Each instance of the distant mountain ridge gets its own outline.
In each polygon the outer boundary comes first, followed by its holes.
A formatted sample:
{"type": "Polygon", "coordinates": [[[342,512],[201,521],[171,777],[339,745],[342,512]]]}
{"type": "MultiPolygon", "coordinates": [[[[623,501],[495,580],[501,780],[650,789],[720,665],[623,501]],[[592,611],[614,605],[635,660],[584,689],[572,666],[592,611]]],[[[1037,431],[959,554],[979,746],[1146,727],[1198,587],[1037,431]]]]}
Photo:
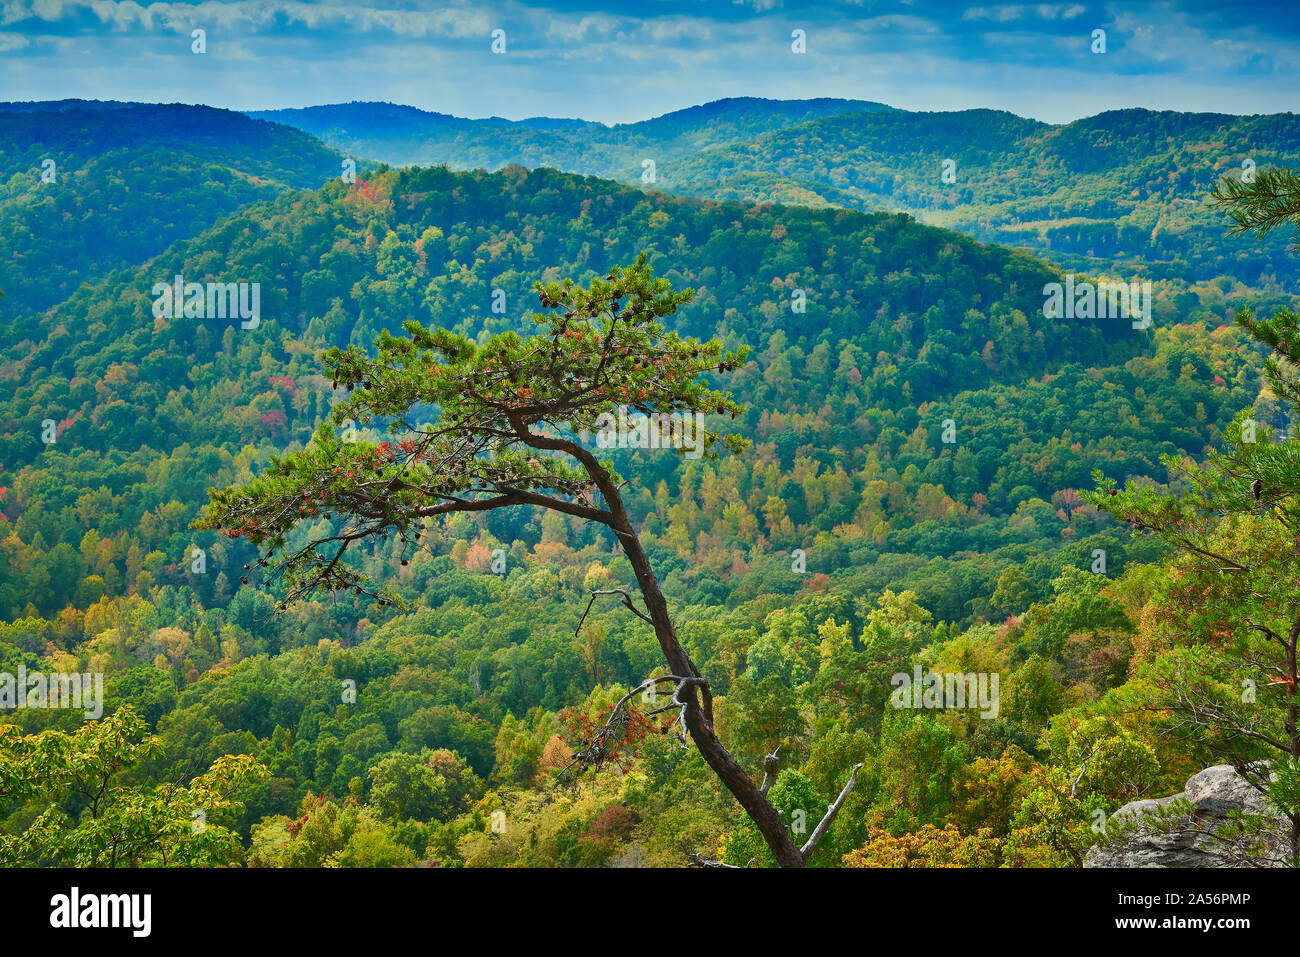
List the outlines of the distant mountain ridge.
{"type": "Polygon", "coordinates": [[[336,148],[398,166],[446,164],[459,169],[485,168],[491,171],[514,162],[530,167],[545,166],[586,175],[612,176],[618,170],[635,168],[639,182],[644,157],[662,162],[706,149],[741,141],[806,121],[832,115],[891,110],[889,106],[875,102],[827,98],[777,101],[749,97],[719,100],[642,121],[609,126],[589,121],[541,117],[516,122],[499,118],[469,119],[389,103],[357,102],[287,110],[248,111],[248,116],[284,123],[314,134],[336,148]]]}
{"type": "Polygon", "coordinates": [[[101,111],[127,109],[140,106],[156,105],[123,101],[108,101],[77,99],[64,99],[55,101],[20,101],[0,102],[0,112],[15,113],[33,113],[60,112],[68,110],[86,110],[101,111]]]}
{"type": "Polygon", "coordinates": [[[607,177],[627,184],[716,199],[903,211],[980,239],[1024,247],[1080,270],[1202,281],[1219,275],[1300,294],[1300,280],[1281,234],[1248,248],[1227,238],[1222,216],[1204,203],[1216,180],[1226,174],[1241,175],[1248,160],[1260,169],[1273,164],[1300,165],[1300,119],[1289,113],[1248,116],[1118,109],[1057,126],[990,108],[947,112],[911,112],[868,101],[738,99],[708,103],[636,123],[556,129],[498,120],[470,120],[386,104],[357,103],[249,113],[305,129],[341,150],[395,165],[447,165],[454,169],[498,169],[513,163],[607,177]]]}
{"type": "Polygon", "coordinates": [[[971,110],[952,113],[894,113],[830,117],[738,144],[701,153],[661,170],[662,189],[725,199],[752,199],[902,210],[933,224],[951,227],[981,240],[1026,247],[1073,268],[1089,271],[1114,270],[1195,281],[1225,274],[1248,284],[1275,285],[1300,293],[1288,236],[1274,235],[1261,244],[1244,247],[1226,234],[1224,216],[1205,202],[1218,178],[1272,165],[1300,166],[1300,118],[1292,114],[1241,116],[1133,109],[1107,112],[1056,127],[999,111],[971,110]]]}

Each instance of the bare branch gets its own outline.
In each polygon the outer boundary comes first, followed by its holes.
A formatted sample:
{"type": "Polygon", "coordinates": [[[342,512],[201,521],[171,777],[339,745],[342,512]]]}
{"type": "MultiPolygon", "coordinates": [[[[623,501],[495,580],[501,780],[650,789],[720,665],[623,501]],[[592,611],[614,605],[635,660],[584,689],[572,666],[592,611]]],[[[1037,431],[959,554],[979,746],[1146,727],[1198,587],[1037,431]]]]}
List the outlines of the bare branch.
{"type": "Polygon", "coordinates": [[[680,721],[681,725],[679,733],[683,748],[686,747],[685,703],[679,697],[683,688],[703,682],[697,678],[665,675],[648,679],[630,690],[617,702],[603,725],[586,744],[572,755],[573,760],[560,773],[561,778],[569,778],[571,769],[577,768],[576,773],[593,766],[598,770],[610,759],[617,745],[633,718],[627,707],[629,701],[637,694],[664,682],[674,682],[674,690],[669,705],[647,713],[648,718],[670,710],[678,710],[679,716],[665,731],[669,730],[680,721]]]}
{"type": "MultiPolygon", "coordinates": [[[[746,869],[737,865],[733,865],[718,861],[706,859],[697,853],[692,853],[687,856],[689,861],[693,866],[705,868],[740,869],[746,869]]],[[[752,857],[746,866],[746,868],[754,863],[752,857]]]]}
{"type": "Polygon", "coordinates": [[[855,786],[857,773],[863,765],[860,761],[853,769],[845,786],[834,803],[829,806],[827,811],[807,841],[800,850],[801,857],[806,861],[822,840],[827,830],[839,812],[845,801],[855,786]]]}
{"type": "Polygon", "coordinates": [[[512,489],[502,495],[480,499],[461,499],[447,498],[435,505],[422,506],[410,510],[415,515],[426,517],[461,511],[481,511],[517,505],[534,505],[604,524],[610,524],[610,512],[519,489],[512,489]]]}
{"type": "Polygon", "coordinates": [[[596,597],[601,595],[618,594],[622,596],[624,605],[640,618],[653,626],[654,622],[650,617],[633,606],[631,598],[627,591],[621,588],[597,590],[592,591],[588,604],[575,630],[575,636],[578,635],[585,620],[588,615],[596,597]]]}
{"type": "Polygon", "coordinates": [[[764,775],[760,790],[762,794],[766,795],[775,778],[780,766],[780,760],[778,755],[780,744],[774,750],[766,755],[763,762],[764,775]]]}
{"type": "Polygon", "coordinates": [[[679,739],[684,750],[686,746],[687,727],[686,714],[688,703],[680,699],[681,691],[693,685],[699,685],[706,689],[708,684],[704,679],[692,677],[680,679],[679,683],[675,686],[669,705],[663,707],[650,712],[648,716],[654,716],[674,708],[678,710],[679,715],[674,724],[680,723],[679,739]]]}

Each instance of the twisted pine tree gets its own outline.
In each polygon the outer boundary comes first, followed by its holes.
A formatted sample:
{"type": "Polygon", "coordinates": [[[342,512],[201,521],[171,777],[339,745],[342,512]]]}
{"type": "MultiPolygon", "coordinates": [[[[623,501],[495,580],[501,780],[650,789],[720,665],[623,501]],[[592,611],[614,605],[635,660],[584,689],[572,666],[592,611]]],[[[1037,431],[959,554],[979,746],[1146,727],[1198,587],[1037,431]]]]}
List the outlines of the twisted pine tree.
{"type": "MultiPolygon", "coordinates": [[[[395,537],[415,546],[426,518],[524,505],[548,509],[607,526],[618,540],[636,575],[644,610],[622,591],[623,604],[653,627],[670,673],[642,686],[672,685],[670,706],[706,761],[747,812],[782,866],[803,866],[816,840],[798,848],[765,794],[725,748],[714,731],[711,690],[677,638],[667,605],[619,491],[623,479],[571,435],[593,431],[621,405],[649,414],[735,416],[742,410],[727,393],[712,389],[700,376],[732,369],[746,354],[666,331],[663,321],[693,297],[694,290],[674,291],[667,280],[654,278],[643,253],[636,262],[582,288],[570,280],[534,285],[544,310],[531,316],[543,333],[524,338],[512,332],[494,335],[481,345],[451,332],[406,322],[404,338],[382,333],[373,357],[354,347],[330,350],[322,358],[336,385],[351,392],[331,413],[335,427],[350,421],[387,426],[392,442],[345,441],[325,422],[305,449],[272,461],[264,473],[245,486],[210,491],[211,501],[195,528],[220,529],[231,538],[244,537],[264,551],[254,570],[283,589],[282,606],[311,593],[356,590],[386,604],[400,601],[344,560],[349,547],[366,539],[395,537]],[[286,544],[299,522],[318,522],[323,515],[338,529],[291,550],[286,544]]],[[[602,763],[627,719],[628,695],[578,756],[582,766],[602,763]]],[[[705,456],[744,449],[742,438],[704,429],[705,456]]],[[[851,787],[853,779],[813,835],[818,840],[851,787]]]]}

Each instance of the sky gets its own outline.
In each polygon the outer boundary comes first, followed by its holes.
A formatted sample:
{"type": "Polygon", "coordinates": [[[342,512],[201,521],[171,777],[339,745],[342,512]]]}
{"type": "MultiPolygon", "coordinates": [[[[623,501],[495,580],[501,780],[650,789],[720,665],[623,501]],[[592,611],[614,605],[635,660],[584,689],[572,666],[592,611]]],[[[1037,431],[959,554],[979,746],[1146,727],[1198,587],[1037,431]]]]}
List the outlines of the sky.
{"type": "Polygon", "coordinates": [[[873,100],[913,111],[996,107],[1056,124],[1123,107],[1240,113],[1300,112],[1300,0],[1088,0],[1036,3],[958,3],[947,0],[639,0],[633,4],[574,0],[434,3],[403,0],[248,0],[165,3],[105,0],[0,0],[0,100],[97,99],[197,103],[240,110],[294,107],[358,100],[382,100],[468,117],[575,116],[608,123],[632,122],[723,97],[754,96],[789,99],[826,96],[873,100]],[[195,29],[204,30],[206,53],[193,52],[195,29]],[[503,31],[504,51],[493,52],[494,31],[503,31]],[[795,31],[802,31],[805,53],[794,52],[795,31]],[[1095,51],[1097,30],[1104,31],[1104,52],[1095,51]]]}

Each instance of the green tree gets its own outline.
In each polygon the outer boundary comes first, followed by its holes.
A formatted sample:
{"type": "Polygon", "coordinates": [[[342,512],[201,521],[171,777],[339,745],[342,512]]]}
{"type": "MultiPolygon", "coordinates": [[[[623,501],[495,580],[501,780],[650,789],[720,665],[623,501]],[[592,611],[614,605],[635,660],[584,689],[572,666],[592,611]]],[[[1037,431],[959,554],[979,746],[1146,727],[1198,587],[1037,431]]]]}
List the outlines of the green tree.
{"type": "Polygon", "coordinates": [[[111,715],[70,732],[48,730],[32,736],[20,736],[12,725],[0,725],[0,789],[9,823],[0,838],[0,862],[5,866],[139,867],[144,866],[217,866],[241,862],[244,851],[232,824],[244,808],[240,798],[268,772],[249,755],[224,756],[186,785],[131,786],[123,781],[138,763],[162,756],[159,739],[147,734],[147,722],[128,706],[111,715]]]}
{"type": "MultiPolygon", "coordinates": [[[[644,603],[644,612],[622,591],[623,604],[652,626],[671,674],[655,680],[672,683],[682,725],[708,763],[758,827],[782,866],[803,867],[806,861],[763,792],[725,748],[715,732],[711,689],[679,641],[662,590],[624,503],[621,477],[569,433],[597,432],[624,408],[662,416],[739,415],[742,408],[700,378],[707,372],[727,372],[744,359],[744,352],[725,352],[720,343],[679,337],[662,323],[695,294],[653,277],[644,253],[633,265],[613,270],[584,289],[570,281],[534,285],[545,312],[532,317],[544,332],[524,339],[511,331],[490,336],[482,345],[443,329],[430,331],[413,320],[404,323],[405,338],[381,332],[373,359],[355,347],[327,352],[323,360],[334,382],[354,391],[333,410],[333,423],[387,424],[396,442],[345,442],[323,423],[309,447],[273,461],[269,469],[245,486],[216,490],[197,528],[218,529],[267,549],[256,565],[283,579],[286,603],[320,590],[355,590],[375,595],[382,605],[398,601],[388,590],[372,591],[369,578],[344,558],[348,547],[365,540],[390,538],[414,546],[425,518],[527,505],[560,512],[610,529],[630,563],[644,603]],[[305,546],[287,544],[299,523],[322,515],[338,517],[340,530],[312,537],[305,546]]],[[[715,457],[718,446],[738,452],[746,443],[707,427],[699,437],[701,451],[715,457]]],[[[602,763],[602,741],[619,736],[602,733],[582,750],[581,765],[602,763]]],[[[627,716],[616,706],[611,722],[627,716]]]]}
{"type": "Polygon", "coordinates": [[[371,783],[370,804],[385,817],[399,820],[410,818],[422,821],[444,820],[456,812],[466,810],[470,801],[482,791],[482,783],[470,768],[454,753],[445,749],[413,754],[398,752],[383,758],[367,772],[371,783]]]}
{"type": "MultiPolygon", "coordinates": [[[[1274,440],[1270,431],[1242,412],[1226,430],[1227,449],[1211,451],[1204,465],[1176,455],[1162,459],[1186,492],[1169,494],[1130,481],[1123,490],[1097,472],[1098,489],[1086,496],[1091,503],[1141,531],[1153,533],[1179,553],[1172,572],[1187,625],[1179,643],[1144,670],[1146,706],[1176,715],[1180,729],[1199,747],[1227,758],[1248,781],[1268,795],[1290,822],[1291,860],[1300,866],[1300,796],[1293,784],[1300,772],[1300,691],[1297,687],[1297,646],[1300,639],[1300,454],[1300,438],[1274,440]]],[[[1263,235],[1288,222],[1300,228],[1300,177],[1290,170],[1266,170],[1251,184],[1224,179],[1216,190],[1216,202],[1227,206],[1236,231],[1263,235]]],[[[1300,314],[1282,308],[1268,319],[1257,319],[1246,309],[1238,313],[1235,321],[1269,349],[1265,373],[1273,394],[1290,403],[1292,416],[1300,412],[1300,314]]]]}

